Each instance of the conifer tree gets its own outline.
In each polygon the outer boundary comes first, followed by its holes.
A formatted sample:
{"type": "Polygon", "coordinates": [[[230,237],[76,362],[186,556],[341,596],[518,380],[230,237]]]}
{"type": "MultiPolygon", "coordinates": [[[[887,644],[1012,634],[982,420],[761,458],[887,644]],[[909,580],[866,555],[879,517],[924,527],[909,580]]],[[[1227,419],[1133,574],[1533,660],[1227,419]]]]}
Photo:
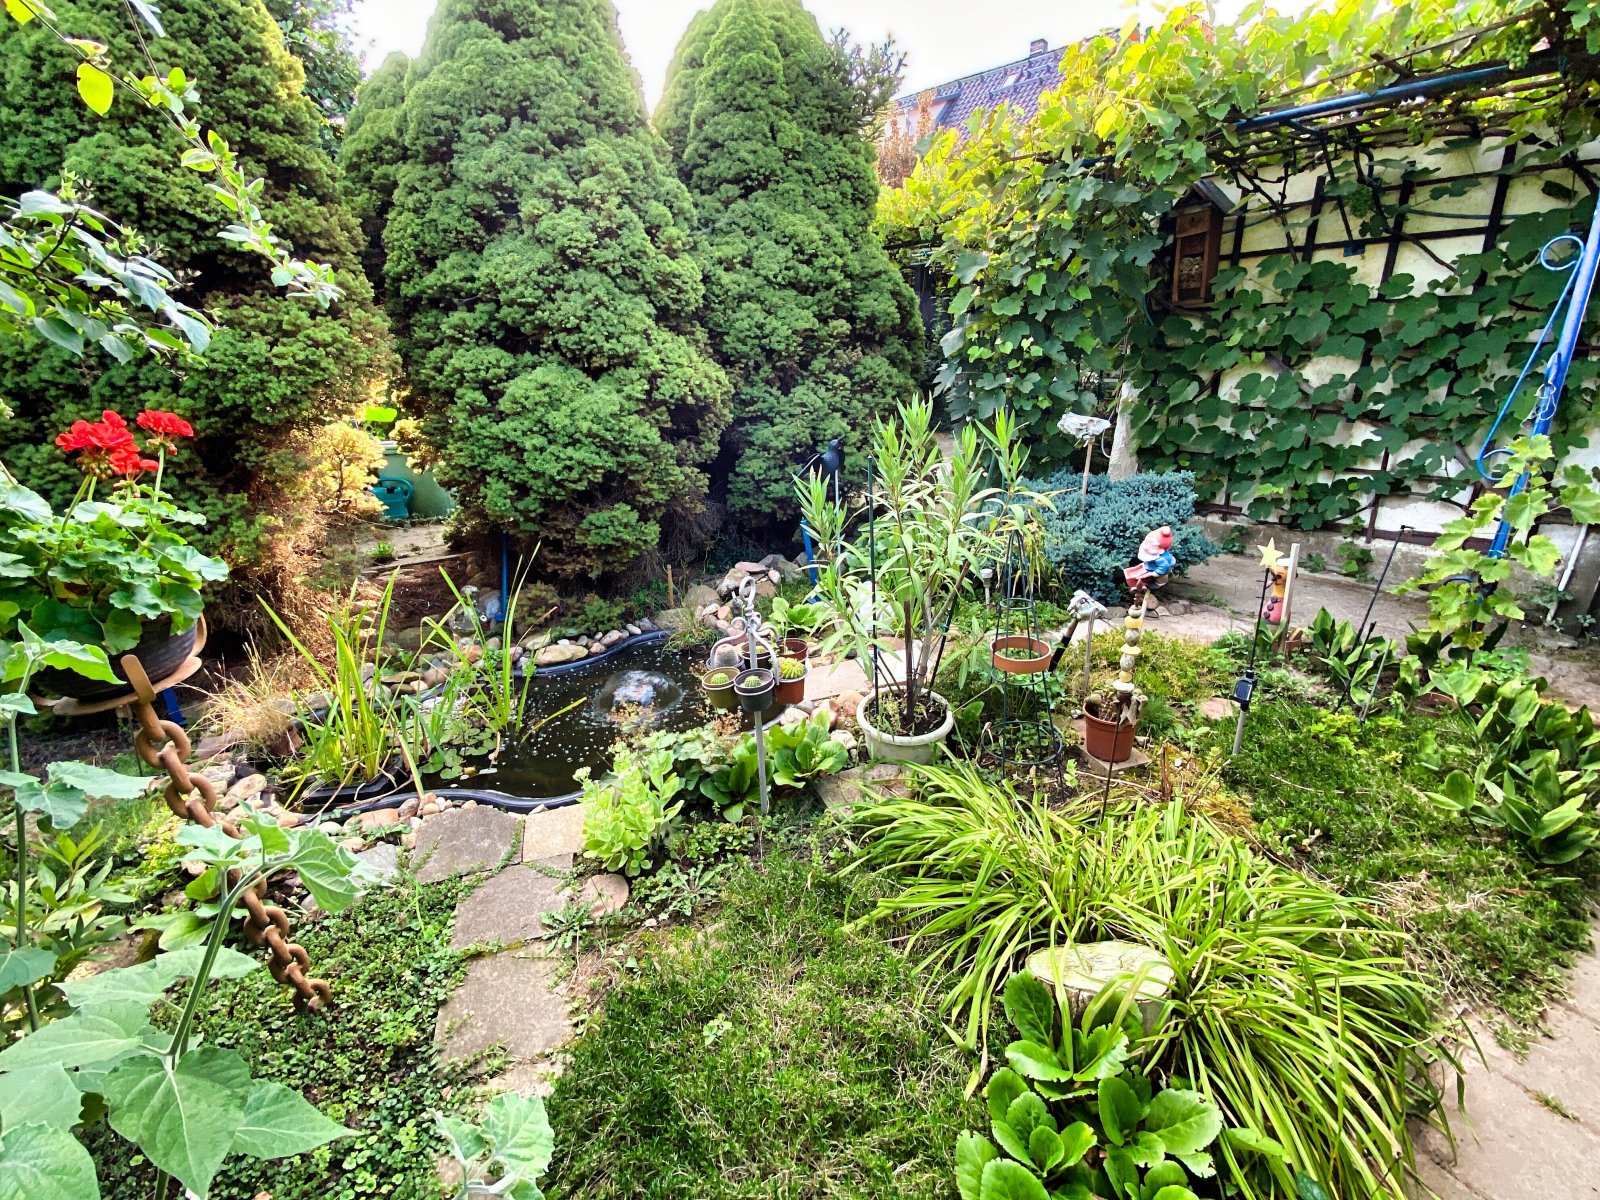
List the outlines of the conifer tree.
{"type": "Polygon", "coordinates": [[[697,203],[707,276],[708,322],[716,351],[734,386],[734,414],[718,465],[718,490],[747,527],[770,527],[793,516],[793,476],[829,438],[843,435],[851,446],[879,415],[913,392],[921,351],[921,324],[914,296],[870,229],[877,191],[870,141],[862,136],[858,102],[846,71],[798,0],[720,0],[692,23],[677,53],[655,123],[678,154],[679,171],[697,203]]]}
{"type": "MultiPolygon", "coordinates": [[[[227,216],[207,190],[205,177],[179,165],[181,141],[162,117],[120,93],[105,117],[95,116],[68,87],[38,81],[71,77],[78,58],[38,22],[9,30],[0,51],[7,69],[0,77],[0,194],[11,195],[73,177],[99,210],[138,231],[182,281],[177,297],[212,314],[217,331],[203,359],[176,371],[149,360],[120,366],[101,356],[79,359],[28,338],[0,344],[0,391],[17,414],[0,428],[6,462],[30,485],[60,503],[70,496],[79,474],[50,441],[75,418],[152,406],[177,411],[198,431],[194,447],[171,462],[163,485],[183,503],[206,512],[211,524],[196,537],[240,565],[262,560],[274,535],[293,521],[284,497],[300,466],[285,448],[295,434],[352,411],[389,358],[387,331],[358,263],[361,238],[356,221],[338,199],[337,171],[324,148],[322,116],[303,92],[304,73],[261,0],[166,0],[159,8],[167,37],[147,41],[159,71],[180,65],[199,81],[198,118],[227,137],[249,173],[266,178],[262,211],[299,254],[333,264],[346,297],[328,309],[283,297],[256,256],[237,251],[218,236],[227,216]]],[[[58,11],[72,32],[110,44],[115,62],[141,61],[123,0],[75,0],[58,11]]]]}
{"type": "Polygon", "coordinates": [[[439,474],[471,517],[540,544],[540,568],[563,574],[594,576],[625,567],[659,544],[664,525],[691,520],[704,504],[705,473],[727,418],[727,382],[705,349],[701,270],[691,254],[692,204],[668,163],[665,144],[648,128],[636,76],[624,57],[611,0],[442,0],[406,89],[402,164],[385,236],[388,290],[412,393],[441,464],[439,474]]]}
{"type": "Polygon", "coordinates": [[[356,101],[346,122],[341,157],[345,200],[362,226],[365,242],[362,260],[371,285],[382,296],[385,255],[383,237],[393,199],[404,148],[401,127],[406,86],[412,65],[409,56],[395,51],[357,88],[356,101]]]}

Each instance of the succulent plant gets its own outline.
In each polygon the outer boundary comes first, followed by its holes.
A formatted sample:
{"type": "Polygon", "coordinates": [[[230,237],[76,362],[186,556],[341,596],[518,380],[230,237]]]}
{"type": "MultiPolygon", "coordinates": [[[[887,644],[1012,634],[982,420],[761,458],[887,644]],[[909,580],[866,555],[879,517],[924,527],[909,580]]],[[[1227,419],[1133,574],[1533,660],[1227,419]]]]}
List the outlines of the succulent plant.
{"type": "Polygon", "coordinates": [[[719,688],[728,685],[732,678],[730,671],[719,669],[707,674],[704,679],[705,686],[719,688]]]}
{"type": "Polygon", "coordinates": [[[779,672],[783,680],[795,680],[804,677],[807,671],[807,665],[803,660],[784,658],[779,662],[779,672]]]}

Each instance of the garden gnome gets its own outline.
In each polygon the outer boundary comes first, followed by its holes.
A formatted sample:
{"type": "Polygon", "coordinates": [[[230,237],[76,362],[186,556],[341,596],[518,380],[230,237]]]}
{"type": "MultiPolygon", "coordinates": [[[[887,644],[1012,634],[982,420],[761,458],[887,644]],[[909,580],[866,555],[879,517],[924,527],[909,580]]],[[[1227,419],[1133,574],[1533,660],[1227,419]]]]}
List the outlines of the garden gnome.
{"type": "Polygon", "coordinates": [[[1138,552],[1139,564],[1124,569],[1125,580],[1128,586],[1135,591],[1141,591],[1164,582],[1176,565],[1176,560],[1172,550],[1174,539],[1170,526],[1163,526],[1149,532],[1141,542],[1138,552]]]}
{"type": "Polygon", "coordinates": [[[1138,565],[1124,569],[1125,580],[1139,597],[1140,602],[1137,609],[1130,607],[1125,620],[1125,642],[1120,659],[1118,678],[1114,685],[1120,720],[1136,722],[1142,700],[1134,689],[1134,669],[1141,650],[1142,629],[1149,600],[1149,589],[1165,582],[1177,565],[1171,548],[1174,540],[1170,526],[1163,526],[1148,533],[1140,544],[1138,565]]]}
{"type": "Polygon", "coordinates": [[[1262,610],[1262,620],[1271,625],[1279,625],[1282,620],[1289,573],[1289,568],[1287,562],[1269,567],[1271,582],[1267,599],[1262,610]]]}

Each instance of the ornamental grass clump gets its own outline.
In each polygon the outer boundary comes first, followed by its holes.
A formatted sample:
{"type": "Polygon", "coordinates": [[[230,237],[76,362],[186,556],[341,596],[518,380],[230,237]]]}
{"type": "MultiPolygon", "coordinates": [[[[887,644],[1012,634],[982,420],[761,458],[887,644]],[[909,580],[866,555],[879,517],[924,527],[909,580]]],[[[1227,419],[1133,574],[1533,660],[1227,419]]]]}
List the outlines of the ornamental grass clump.
{"type": "Polygon", "coordinates": [[[1247,1197],[1295,1194],[1301,1174],[1333,1196],[1401,1197],[1414,1158],[1406,1117],[1416,1111],[1436,1112],[1438,1097],[1426,1073],[1435,1056],[1431,987],[1405,973],[1399,954],[1401,935],[1359,903],[1269,861],[1178,804],[1114,809],[1098,821],[1098,797],[1064,808],[985,779],[971,765],[914,767],[914,795],[858,803],[853,819],[861,844],[853,869],[870,871],[901,885],[862,920],[913,922],[910,944],[923,952],[917,968],[935,978],[960,973],[942,1000],[971,1048],[985,1047],[992,1004],[1004,979],[1030,950],[1076,942],[1122,940],[1149,945],[1174,967],[1173,1016],[1159,1049],[1164,1069],[1215,1102],[1229,1124],[1252,1129],[1285,1147],[1266,1175],[1225,1143],[1218,1148],[1218,1170],[1247,1197]]]}

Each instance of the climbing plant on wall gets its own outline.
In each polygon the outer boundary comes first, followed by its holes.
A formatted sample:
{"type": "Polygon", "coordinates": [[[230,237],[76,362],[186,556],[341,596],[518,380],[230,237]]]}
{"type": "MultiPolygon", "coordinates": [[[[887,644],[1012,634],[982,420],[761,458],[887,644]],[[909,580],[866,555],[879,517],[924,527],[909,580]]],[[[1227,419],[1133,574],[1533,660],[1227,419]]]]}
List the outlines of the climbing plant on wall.
{"type": "MultiPolygon", "coordinates": [[[[1305,261],[1293,253],[1219,275],[1210,313],[1175,312],[1163,305],[1169,212],[1208,174],[1241,179],[1258,211],[1286,220],[1251,174],[1302,170],[1329,151],[1289,132],[1268,137],[1237,125],[1247,114],[1473,62],[1534,63],[1535,47],[1550,46],[1551,78],[1542,89],[1472,92],[1430,109],[1380,112],[1358,124],[1365,169],[1345,183],[1347,209],[1369,232],[1389,229],[1400,214],[1397,193],[1372,187],[1411,179],[1417,206],[1447,200],[1456,185],[1427,186],[1438,167],[1416,148],[1463,130],[1501,129],[1521,151],[1506,170],[1568,162],[1595,129],[1595,72],[1600,33],[1585,4],[1535,0],[1395,5],[1355,0],[1283,17],[1252,6],[1232,28],[1213,28],[1193,9],[1175,11],[1153,29],[1129,28],[1067,49],[1062,84],[1027,122],[1006,110],[977,119],[967,142],[938,141],[903,188],[880,204],[880,224],[891,245],[933,244],[953,295],[939,383],[954,417],[984,417],[1004,403],[1032,433],[1046,462],[1075,450],[1054,428],[1061,412],[1090,406],[1089,381],[1103,374],[1124,374],[1146,393],[1132,417],[1149,465],[1193,470],[1202,491],[1243,493],[1257,516],[1274,509],[1311,526],[1347,516],[1373,495],[1436,476],[1494,410],[1521,359],[1521,347],[1562,285],[1552,273],[1525,270],[1546,238],[1589,211],[1581,174],[1557,211],[1507,225],[1491,250],[1455,260],[1449,277],[1413,294],[1413,279],[1363,284],[1350,264],[1305,261]],[[1385,466],[1370,475],[1351,468],[1387,450],[1385,466]],[[1399,148],[1379,159],[1367,143],[1399,148]]],[[[1594,373],[1587,364],[1571,378],[1577,387],[1594,373]]]]}

